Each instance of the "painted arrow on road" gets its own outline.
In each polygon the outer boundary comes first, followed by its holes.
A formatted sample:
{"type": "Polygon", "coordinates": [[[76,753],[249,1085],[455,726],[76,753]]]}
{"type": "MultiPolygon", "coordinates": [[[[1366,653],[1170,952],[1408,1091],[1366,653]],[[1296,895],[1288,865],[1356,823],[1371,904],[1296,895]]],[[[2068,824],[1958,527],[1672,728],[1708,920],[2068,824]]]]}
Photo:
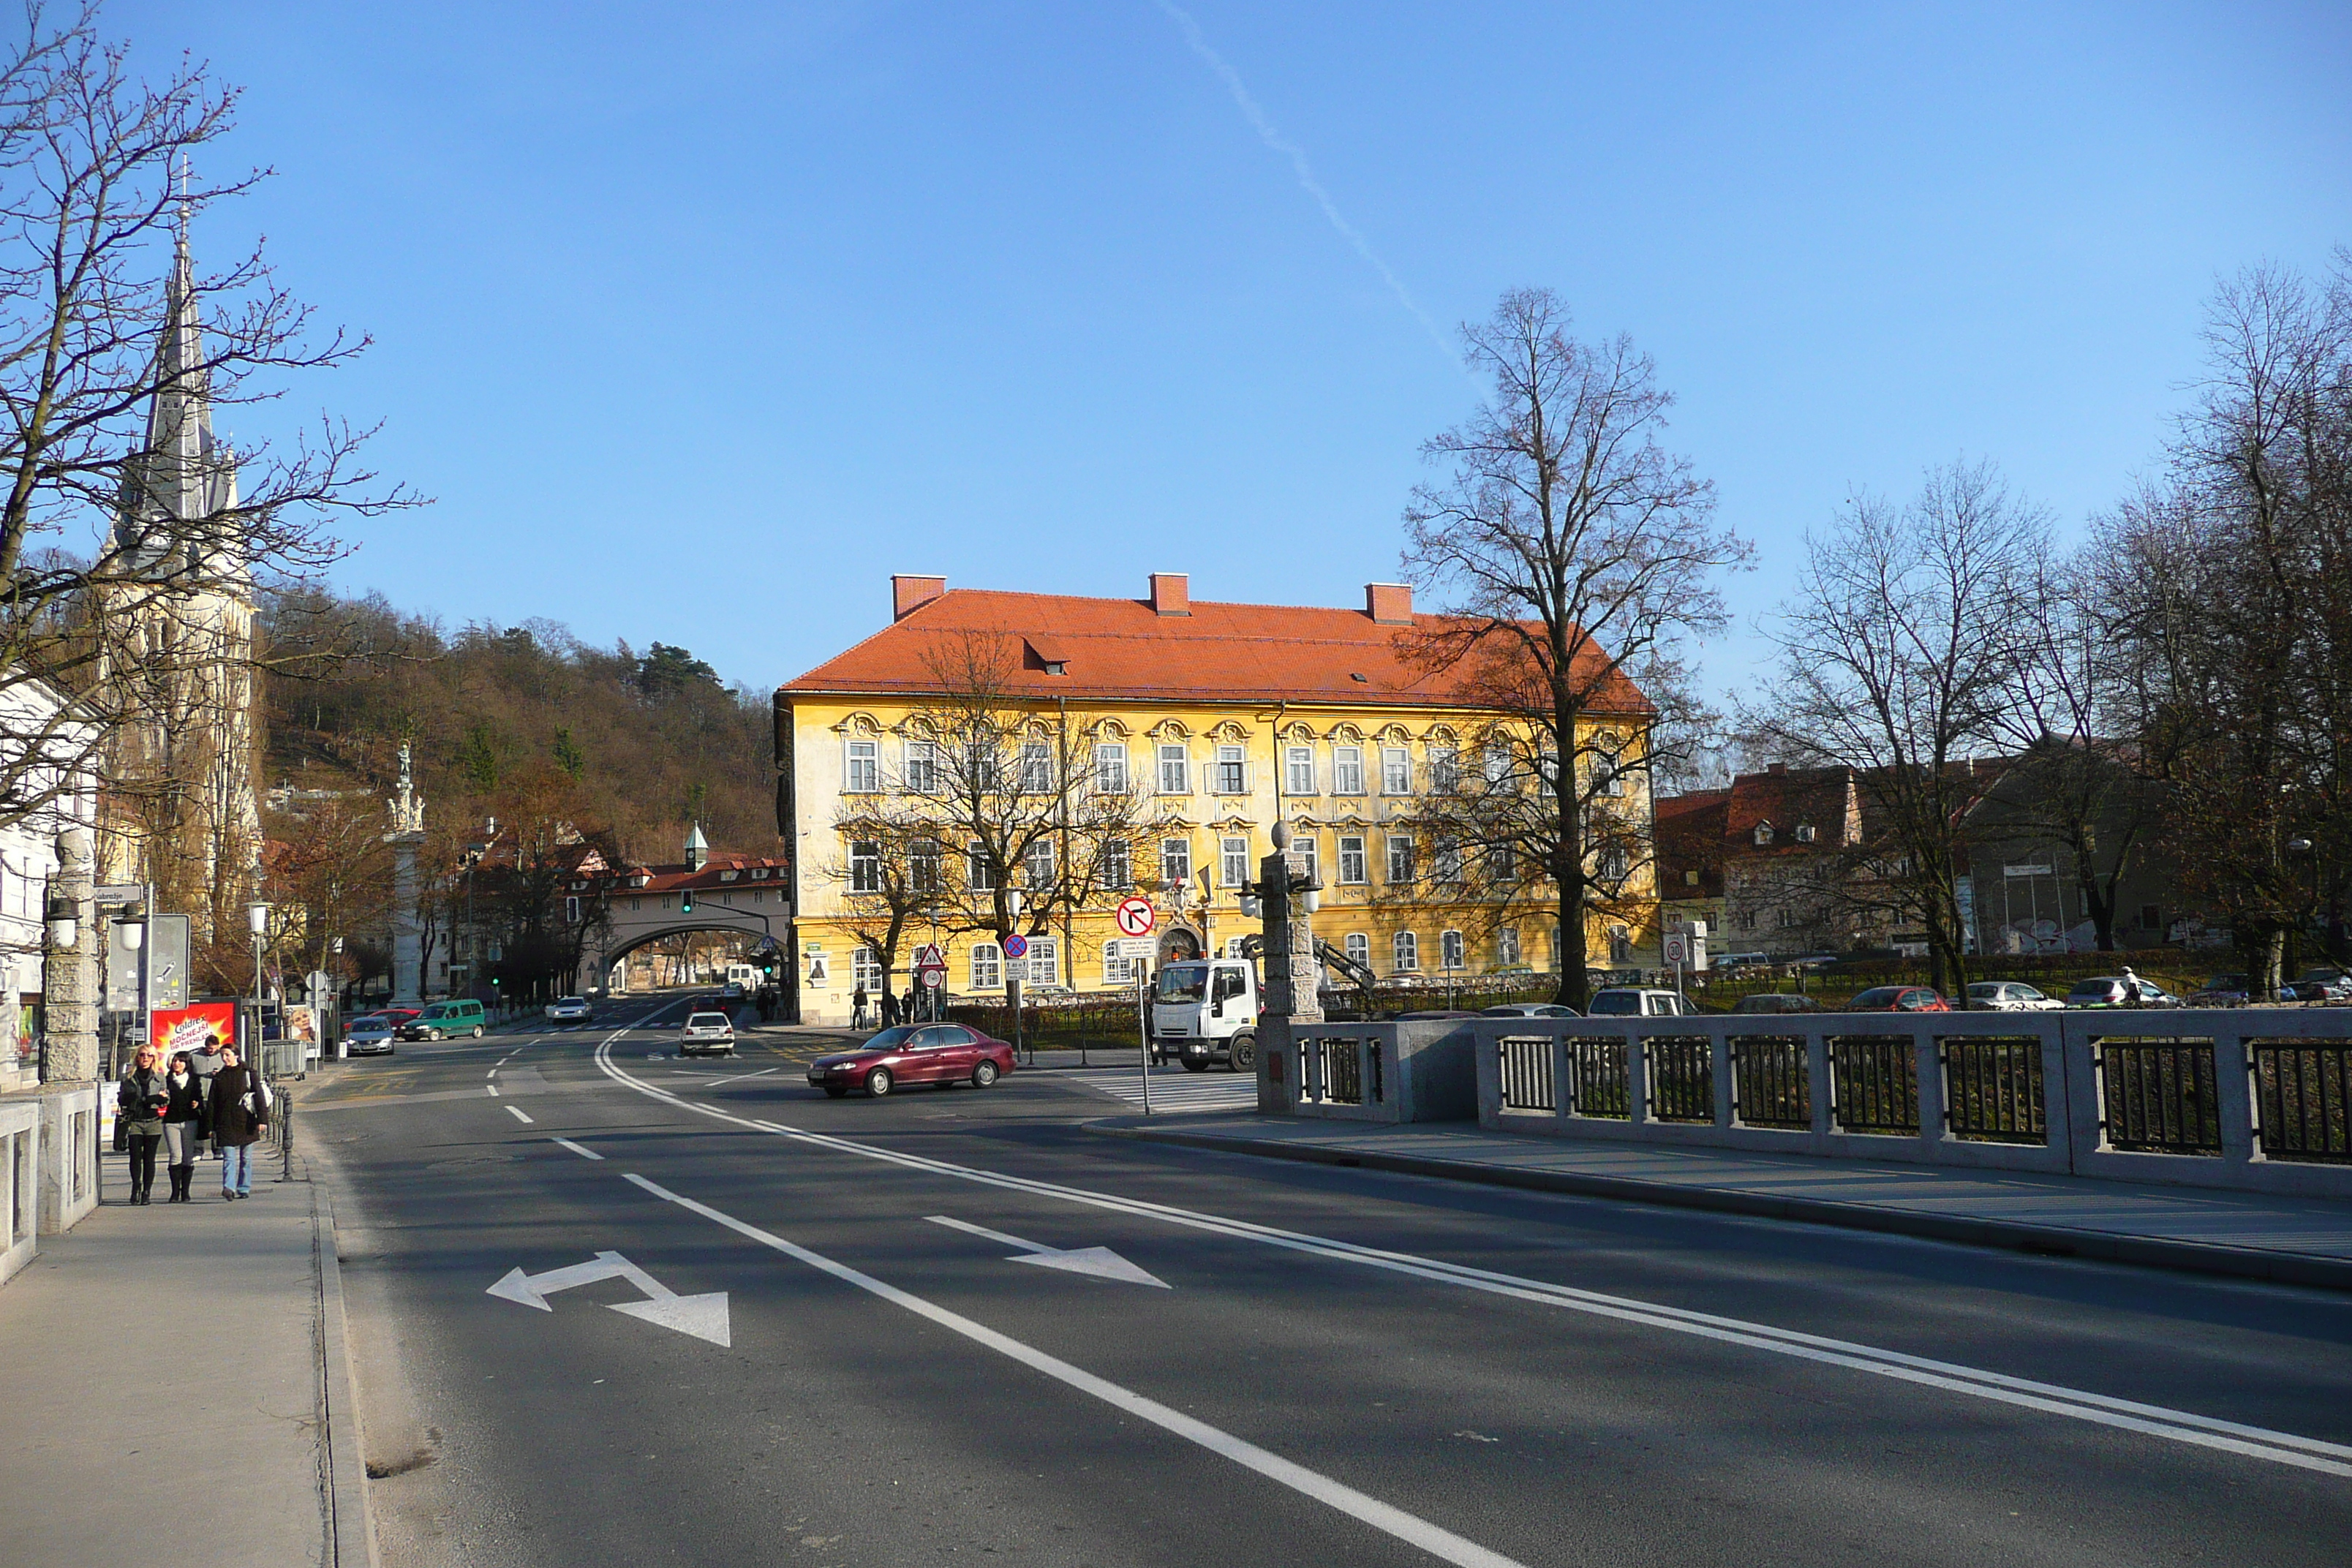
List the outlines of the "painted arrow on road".
{"type": "Polygon", "coordinates": [[[545,1296],[611,1278],[625,1279],[646,1295],[647,1300],[608,1304],[610,1309],[723,1347],[730,1347],[730,1330],[726,1292],[680,1296],[616,1252],[601,1251],[590,1261],[530,1276],[517,1267],[487,1289],[488,1294],[546,1311],[553,1311],[545,1296]]]}
{"type": "Polygon", "coordinates": [[[1020,1255],[1007,1260],[1091,1277],[1167,1289],[1171,1287],[1104,1246],[1061,1250],[948,1216],[935,1215],[925,1217],[930,1222],[1021,1249],[1020,1255]]]}

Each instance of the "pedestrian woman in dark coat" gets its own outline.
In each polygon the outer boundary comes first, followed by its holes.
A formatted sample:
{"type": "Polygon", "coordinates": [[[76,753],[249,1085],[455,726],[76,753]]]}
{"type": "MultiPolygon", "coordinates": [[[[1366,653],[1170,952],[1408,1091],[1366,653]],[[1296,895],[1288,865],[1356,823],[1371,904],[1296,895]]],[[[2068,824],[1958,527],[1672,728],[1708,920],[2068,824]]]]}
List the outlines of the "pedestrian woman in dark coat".
{"type": "Polygon", "coordinates": [[[181,1051],[172,1056],[164,1079],[169,1100],[162,1115],[167,1168],[172,1185],[168,1203],[191,1203],[194,1166],[204,1133],[205,1091],[203,1082],[194,1073],[189,1054],[181,1051]]]}
{"type": "Polygon", "coordinates": [[[214,1135],[223,1158],[223,1198],[228,1200],[248,1197],[251,1179],[251,1145],[257,1141],[268,1123],[268,1109],[261,1079],[251,1068],[243,1065],[236,1046],[223,1045],[221,1067],[213,1078],[207,1110],[214,1135]]]}
{"type": "Polygon", "coordinates": [[[148,1205],[155,1170],[157,1148],[163,1137],[163,1114],[170,1100],[166,1078],[157,1068],[158,1051],[152,1044],[139,1047],[133,1067],[118,1086],[118,1115],[125,1122],[133,1205],[148,1205]]]}

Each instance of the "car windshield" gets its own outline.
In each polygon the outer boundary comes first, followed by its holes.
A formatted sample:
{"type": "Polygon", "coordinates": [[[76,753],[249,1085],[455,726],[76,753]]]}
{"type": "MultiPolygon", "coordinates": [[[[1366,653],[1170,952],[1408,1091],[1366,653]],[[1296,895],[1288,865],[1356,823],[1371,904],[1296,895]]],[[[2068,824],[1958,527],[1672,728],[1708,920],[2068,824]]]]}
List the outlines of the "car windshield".
{"type": "Polygon", "coordinates": [[[1171,964],[1162,969],[1158,977],[1157,997],[1163,1002],[1195,1001],[1204,996],[1208,970],[1206,964],[1171,964]]]}
{"type": "Polygon", "coordinates": [[[1898,988],[1881,987],[1866,990],[1853,998],[1853,1005],[1857,1008],[1876,1008],[1891,1006],[1899,994],[1898,988]]]}
{"type": "Polygon", "coordinates": [[[1969,985],[1968,994],[1973,998],[1990,998],[1996,999],[2000,996],[2004,989],[2002,985],[1997,983],[1978,983],[1969,985]]]}
{"type": "Polygon", "coordinates": [[[2080,983],[2074,987],[2069,995],[2080,998],[2104,998],[2119,990],[2121,982],[2111,979],[2095,979],[2080,983]]]}
{"type": "Polygon", "coordinates": [[[585,1006],[585,998],[572,996],[559,998],[556,1005],[567,1007],[585,1006]]]}
{"type": "Polygon", "coordinates": [[[2320,983],[2336,981],[2345,973],[2341,969],[2332,966],[2322,966],[2307,969],[2298,978],[2298,983],[2320,983]]]}
{"type": "Polygon", "coordinates": [[[2212,976],[2207,983],[2207,989],[2221,991],[2247,989],[2249,985],[2249,977],[2243,974],[2222,974],[2212,976]]]}
{"type": "Polygon", "coordinates": [[[905,1047],[916,1031],[912,1026],[899,1026],[882,1030],[869,1038],[861,1049],[892,1049],[905,1047]]]}
{"type": "Polygon", "coordinates": [[[1639,1016],[1641,1009],[1641,998],[1639,993],[1629,991],[1604,991],[1594,994],[1590,1002],[1590,1014],[1595,1016],[1639,1016]]]}

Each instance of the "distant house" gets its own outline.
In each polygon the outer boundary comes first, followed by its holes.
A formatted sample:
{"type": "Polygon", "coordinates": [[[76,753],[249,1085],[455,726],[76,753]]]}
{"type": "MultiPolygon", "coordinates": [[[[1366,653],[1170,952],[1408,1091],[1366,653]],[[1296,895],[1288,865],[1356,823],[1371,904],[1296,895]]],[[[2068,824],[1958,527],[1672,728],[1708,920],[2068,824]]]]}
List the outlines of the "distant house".
{"type": "Polygon", "coordinates": [[[1705,921],[1712,948],[1723,952],[1725,832],[1731,791],[1718,788],[1654,800],[1654,840],[1662,918],[1668,927],[1694,921],[1705,921]]]}

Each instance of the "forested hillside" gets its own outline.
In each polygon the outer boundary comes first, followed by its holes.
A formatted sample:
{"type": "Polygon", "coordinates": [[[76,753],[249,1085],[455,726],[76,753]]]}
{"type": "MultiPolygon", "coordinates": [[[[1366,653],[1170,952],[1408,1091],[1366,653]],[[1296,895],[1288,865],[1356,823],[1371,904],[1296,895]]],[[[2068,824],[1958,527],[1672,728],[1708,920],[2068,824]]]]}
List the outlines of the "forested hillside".
{"type": "Polygon", "coordinates": [[[759,853],[777,852],[767,694],[730,688],[684,647],[590,647],[551,620],[447,631],[429,617],[400,611],[383,599],[285,595],[265,606],[270,661],[268,784],[388,794],[397,774],[396,748],[408,740],[433,827],[462,842],[492,816],[508,824],[562,819],[625,855],[656,862],[677,859],[689,821],[698,819],[714,846],[759,853]]]}

